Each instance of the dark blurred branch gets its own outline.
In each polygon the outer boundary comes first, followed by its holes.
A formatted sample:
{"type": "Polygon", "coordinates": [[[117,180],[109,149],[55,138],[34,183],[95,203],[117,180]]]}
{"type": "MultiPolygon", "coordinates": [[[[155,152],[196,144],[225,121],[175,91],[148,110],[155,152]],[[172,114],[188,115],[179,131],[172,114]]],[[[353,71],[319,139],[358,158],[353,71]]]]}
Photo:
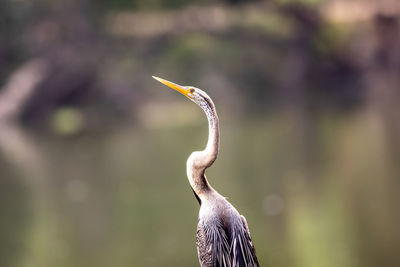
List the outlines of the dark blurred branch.
{"type": "Polygon", "coordinates": [[[40,150],[27,134],[15,123],[0,121],[0,151],[13,166],[23,174],[23,177],[32,178],[36,181],[48,178],[47,173],[46,165],[40,150]]]}
{"type": "Polygon", "coordinates": [[[367,64],[365,75],[366,83],[369,90],[368,99],[370,106],[374,108],[380,116],[385,128],[387,137],[387,143],[391,152],[394,166],[399,170],[400,152],[400,111],[399,107],[400,91],[400,17],[380,15],[375,18],[374,24],[375,28],[375,46],[370,60],[367,64]]]}
{"type": "Polygon", "coordinates": [[[20,127],[16,121],[21,113],[24,109],[28,100],[34,93],[40,83],[44,80],[48,73],[48,67],[45,61],[37,58],[26,63],[20,67],[13,73],[4,87],[0,92],[0,150],[8,160],[20,170],[26,174],[26,177],[34,176],[35,178],[44,177],[45,170],[42,157],[40,152],[36,146],[24,132],[20,127]]]}
{"type": "Polygon", "coordinates": [[[19,68],[13,73],[4,87],[0,92],[0,121],[10,120],[12,121],[16,119],[21,113],[29,98],[34,92],[38,85],[44,78],[47,74],[47,65],[44,61],[37,59],[30,61],[19,68]]]}

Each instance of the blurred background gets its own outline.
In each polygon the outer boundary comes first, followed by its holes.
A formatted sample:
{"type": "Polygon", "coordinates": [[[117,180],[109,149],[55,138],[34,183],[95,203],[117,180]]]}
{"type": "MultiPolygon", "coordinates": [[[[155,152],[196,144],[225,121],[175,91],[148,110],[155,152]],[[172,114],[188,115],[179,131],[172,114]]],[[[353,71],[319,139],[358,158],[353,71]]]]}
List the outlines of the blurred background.
{"type": "Polygon", "coordinates": [[[153,80],[154,75],[185,85],[192,85],[207,91],[216,104],[221,122],[221,151],[219,159],[207,173],[211,184],[247,218],[261,265],[280,267],[351,267],[400,266],[400,104],[400,2],[396,0],[203,0],[1,0],[0,8],[0,267],[41,266],[198,266],[195,238],[198,206],[187,181],[184,162],[191,151],[204,148],[208,134],[207,121],[201,109],[177,93],[153,80]]]}

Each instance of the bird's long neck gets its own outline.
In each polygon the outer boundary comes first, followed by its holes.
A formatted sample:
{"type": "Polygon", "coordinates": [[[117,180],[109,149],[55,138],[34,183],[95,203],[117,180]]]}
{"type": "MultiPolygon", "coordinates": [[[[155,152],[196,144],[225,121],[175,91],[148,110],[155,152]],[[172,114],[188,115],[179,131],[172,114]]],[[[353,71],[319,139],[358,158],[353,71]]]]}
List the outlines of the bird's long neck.
{"type": "Polygon", "coordinates": [[[208,140],[207,145],[205,149],[201,151],[197,151],[192,153],[187,162],[187,173],[189,181],[193,190],[197,196],[201,199],[208,193],[215,192],[209,184],[205,176],[205,170],[213,164],[216,159],[218,155],[219,149],[219,122],[215,107],[211,100],[209,102],[199,105],[205,112],[208,120],[209,132],[208,140]]]}
{"type": "Polygon", "coordinates": [[[207,116],[208,121],[209,133],[207,145],[206,147],[202,152],[203,159],[205,163],[205,169],[211,166],[216,159],[218,155],[219,151],[219,120],[216,112],[215,107],[211,106],[210,107],[206,106],[204,110],[207,116]]]}

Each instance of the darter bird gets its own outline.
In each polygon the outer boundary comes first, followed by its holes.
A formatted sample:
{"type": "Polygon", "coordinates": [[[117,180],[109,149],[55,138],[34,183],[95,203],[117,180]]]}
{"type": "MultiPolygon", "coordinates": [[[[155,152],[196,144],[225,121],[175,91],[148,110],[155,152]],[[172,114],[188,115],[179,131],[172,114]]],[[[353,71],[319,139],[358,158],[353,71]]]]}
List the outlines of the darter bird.
{"type": "Polygon", "coordinates": [[[219,148],[219,121],[213,101],[205,92],[197,88],[190,86],[182,86],[160,78],[152,76],[154,79],[176,90],[184,95],[203,109],[207,117],[209,126],[209,134],[207,146],[204,150],[192,152],[187,161],[187,175],[192,189],[200,205],[196,238],[196,242],[199,261],[202,267],[255,267],[259,265],[246,220],[227,200],[214,189],[210,185],[205,175],[205,170],[212,165],[218,156],[219,148]]]}

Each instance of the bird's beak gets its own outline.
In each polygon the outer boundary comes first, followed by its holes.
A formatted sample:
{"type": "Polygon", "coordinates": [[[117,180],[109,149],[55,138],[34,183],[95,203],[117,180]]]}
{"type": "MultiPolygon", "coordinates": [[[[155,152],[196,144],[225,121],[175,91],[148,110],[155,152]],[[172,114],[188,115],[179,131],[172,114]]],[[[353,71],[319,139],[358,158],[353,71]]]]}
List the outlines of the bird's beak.
{"type": "Polygon", "coordinates": [[[175,90],[181,93],[186,96],[186,97],[191,98],[191,96],[189,96],[190,91],[184,87],[180,85],[176,84],[161,78],[154,76],[152,76],[153,78],[169,87],[170,87],[175,90]]]}

